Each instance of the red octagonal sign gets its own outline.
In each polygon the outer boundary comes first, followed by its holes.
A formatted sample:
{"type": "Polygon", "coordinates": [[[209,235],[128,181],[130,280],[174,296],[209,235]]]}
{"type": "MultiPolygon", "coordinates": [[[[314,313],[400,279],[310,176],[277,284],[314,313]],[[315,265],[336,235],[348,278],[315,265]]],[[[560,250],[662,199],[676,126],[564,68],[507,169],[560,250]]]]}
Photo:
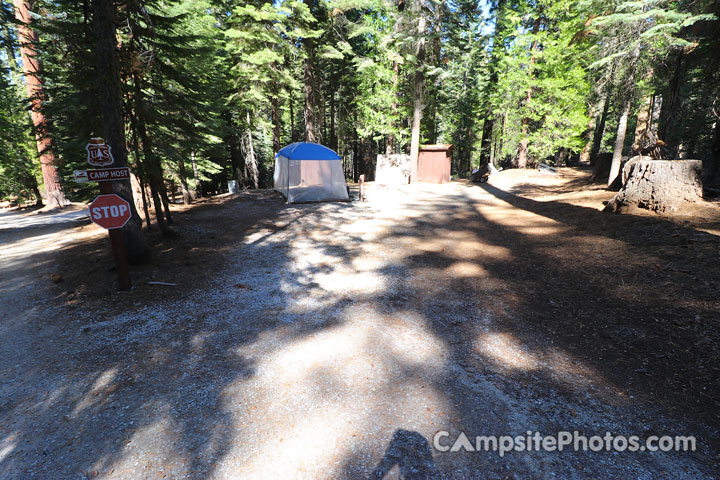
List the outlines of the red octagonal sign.
{"type": "Polygon", "coordinates": [[[97,196],[95,200],[89,205],[90,216],[91,220],[98,225],[106,229],[114,229],[121,228],[128,222],[131,217],[130,205],[126,200],[115,194],[106,194],[97,196]]]}

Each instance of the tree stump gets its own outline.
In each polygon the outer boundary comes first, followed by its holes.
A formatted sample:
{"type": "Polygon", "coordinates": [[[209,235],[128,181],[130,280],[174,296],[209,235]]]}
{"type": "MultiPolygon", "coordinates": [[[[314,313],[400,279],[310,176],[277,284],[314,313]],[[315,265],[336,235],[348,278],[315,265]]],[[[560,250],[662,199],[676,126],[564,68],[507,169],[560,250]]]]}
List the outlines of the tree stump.
{"type": "Polygon", "coordinates": [[[621,212],[626,211],[634,207],[646,209],[659,213],[675,211],[682,204],[700,201],[702,197],[702,185],[701,176],[703,163],[699,160],[653,160],[649,157],[636,156],[627,161],[622,170],[622,188],[606,206],[605,211],[614,212],[621,212]]]}

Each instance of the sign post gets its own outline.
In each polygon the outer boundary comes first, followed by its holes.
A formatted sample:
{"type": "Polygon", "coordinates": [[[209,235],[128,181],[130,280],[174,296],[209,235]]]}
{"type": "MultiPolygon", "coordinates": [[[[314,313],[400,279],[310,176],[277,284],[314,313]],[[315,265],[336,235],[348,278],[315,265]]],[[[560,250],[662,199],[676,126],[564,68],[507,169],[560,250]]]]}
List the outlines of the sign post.
{"type": "MultiPolygon", "coordinates": [[[[99,183],[100,194],[89,206],[91,221],[108,230],[119,280],[119,290],[130,290],[131,284],[127,257],[121,231],[122,227],[130,220],[131,216],[130,204],[125,200],[113,192],[112,180],[130,179],[129,170],[126,166],[121,168],[101,168],[93,170],[82,170],[74,172],[75,181],[81,183],[92,181],[99,183]]],[[[86,148],[88,155],[88,163],[94,166],[107,167],[114,163],[110,146],[105,144],[102,138],[92,138],[86,148]]]]}

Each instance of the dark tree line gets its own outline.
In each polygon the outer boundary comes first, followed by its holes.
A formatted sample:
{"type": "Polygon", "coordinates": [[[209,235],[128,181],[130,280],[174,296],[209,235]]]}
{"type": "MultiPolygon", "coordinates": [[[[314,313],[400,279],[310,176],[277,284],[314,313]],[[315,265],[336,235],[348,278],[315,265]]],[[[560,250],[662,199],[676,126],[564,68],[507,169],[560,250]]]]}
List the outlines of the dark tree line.
{"type": "Polygon", "coordinates": [[[453,143],[456,147],[452,169],[460,175],[483,163],[520,167],[581,157],[612,181],[624,156],[653,144],[657,154],[671,158],[701,158],[709,181],[718,181],[720,158],[720,0],[638,2],[582,0],[493,1],[486,4],[471,0],[390,0],[246,2],[206,0],[57,1],[1,1],[0,181],[0,196],[13,199],[40,198],[41,189],[49,203],[91,198],[93,186],[72,183],[72,170],[84,167],[84,144],[93,136],[104,136],[135,173],[133,188],[145,226],[172,235],[170,203],[224,191],[230,179],[247,188],[270,186],[274,154],[282,145],[301,140],[319,141],[338,151],[344,157],[348,179],[372,173],[376,154],[405,152],[415,157],[421,143],[453,143]],[[107,132],[109,104],[119,94],[113,118],[120,136],[107,132]],[[99,51],[114,51],[116,67],[102,62],[99,51]],[[103,81],[109,68],[118,84],[103,81]]]}

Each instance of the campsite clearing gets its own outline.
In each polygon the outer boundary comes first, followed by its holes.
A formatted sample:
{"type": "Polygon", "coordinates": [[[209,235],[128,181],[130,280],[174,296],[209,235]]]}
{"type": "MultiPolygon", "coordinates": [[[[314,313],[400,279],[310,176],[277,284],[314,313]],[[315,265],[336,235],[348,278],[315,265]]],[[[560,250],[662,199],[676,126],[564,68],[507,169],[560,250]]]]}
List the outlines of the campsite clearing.
{"type": "Polygon", "coordinates": [[[0,477],[7,478],[266,478],[394,478],[399,471],[437,473],[444,478],[550,478],[554,474],[590,478],[713,478],[718,469],[718,300],[720,215],[717,204],[704,204],[692,217],[614,216],[599,212],[612,193],[584,184],[586,172],[566,169],[558,179],[531,172],[503,172],[486,184],[413,185],[396,189],[369,187],[368,202],[290,205],[269,190],[215,198],[175,214],[179,238],[153,237],[156,254],[151,264],[133,269],[134,291],[115,292],[103,232],[91,225],[64,230],[61,237],[78,241],[59,252],[26,252],[22,257],[32,282],[9,293],[19,299],[31,289],[34,301],[18,318],[6,313],[0,326],[0,477]],[[456,435],[518,435],[578,430],[587,435],[696,435],[697,452],[528,452],[499,455],[494,452],[438,452],[432,448],[433,436],[442,429],[456,435]],[[57,271],[65,280],[55,285],[46,276],[57,271]],[[173,286],[147,285],[151,281],[177,284],[173,286]]]}

